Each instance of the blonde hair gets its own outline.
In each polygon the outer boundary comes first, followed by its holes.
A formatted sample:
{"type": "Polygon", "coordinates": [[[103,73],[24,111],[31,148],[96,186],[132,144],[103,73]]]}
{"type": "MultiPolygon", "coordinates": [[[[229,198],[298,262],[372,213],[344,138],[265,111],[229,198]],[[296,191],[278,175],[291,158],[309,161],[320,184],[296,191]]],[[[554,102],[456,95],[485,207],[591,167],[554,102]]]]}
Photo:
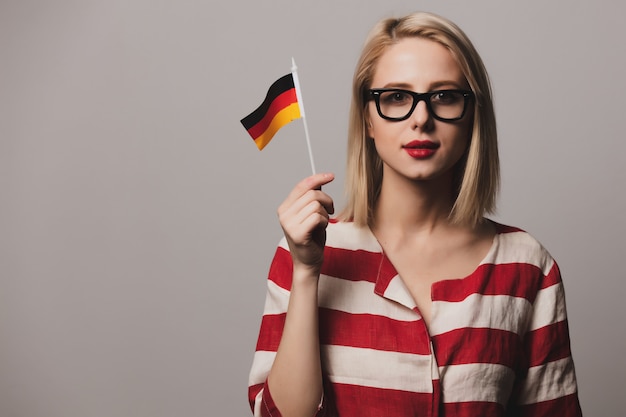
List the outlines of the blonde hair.
{"type": "Polygon", "coordinates": [[[475,96],[474,119],[470,143],[463,160],[459,162],[455,183],[455,201],[449,217],[453,223],[474,226],[481,222],[485,214],[494,212],[499,183],[499,166],[496,125],[490,82],[486,69],[478,53],[465,33],[454,23],[442,17],[429,13],[417,12],[398,19],[392,18],[381,20],[369,34],[354,73],[352,100],[349,119],[346,184],[346,206],[339,216],[340,220],[353,221],[360,226],[371,225],[374,207],[382,184],[382,162],[376,151],[373,141],[367,138],[366,118],[367,96],[378,61],[388,47],[407,37],[419,37],[435,41],[447,48],[457,62],[475,96]]]}

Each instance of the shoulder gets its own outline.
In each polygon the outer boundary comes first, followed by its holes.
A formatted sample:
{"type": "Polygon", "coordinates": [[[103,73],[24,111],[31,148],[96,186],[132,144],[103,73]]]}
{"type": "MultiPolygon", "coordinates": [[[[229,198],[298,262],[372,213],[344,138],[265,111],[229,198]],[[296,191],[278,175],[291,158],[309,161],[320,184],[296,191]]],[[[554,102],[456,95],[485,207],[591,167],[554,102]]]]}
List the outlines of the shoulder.
{"type": "Polygon", "coordinates": [[[547,250],[540,241],[531,234],[522,228],[495,222],[492,221],[496,231],[496,237],[500,240],[501,246],[507,249],[543,253],[548,254],[547,250]]]}
{"type": "Polygon", "coordinates": [[[493,222],[496,230],[497,249],[496,254],[498,259],[497,263],[522,263],[534,265],[547,273],[555,266],[555,260],[542,243],[531,234],[519,227],[493,222]]]}

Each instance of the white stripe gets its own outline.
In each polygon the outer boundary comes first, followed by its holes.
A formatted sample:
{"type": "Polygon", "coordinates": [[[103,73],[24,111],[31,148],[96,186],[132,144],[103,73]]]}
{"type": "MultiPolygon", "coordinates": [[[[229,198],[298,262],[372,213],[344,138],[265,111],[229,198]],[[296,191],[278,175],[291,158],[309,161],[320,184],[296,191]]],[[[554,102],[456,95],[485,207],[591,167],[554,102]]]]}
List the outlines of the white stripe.
{"type": "Polygon", "coordinates": [[[397,302],[402,305],[403,305],[409,309],[413,309],[417,307],[415,301],[409,291],[401,277],[397,275],[392,278],[384,292],[385,297],[397,302]]]}
{"type": "Polygon", "coordinates": [[[263,401],[262,402],[263,393],[264,389],[261,389],[255,398],[254,409],[254,417],[260,417],[262,416],[261,409],[263,401]]]}
{"type": "Polygon", "coordinates": [[[322,349],[322,357],[325,369],[328,373],[330,380],[335,383],[339,383],[386,389],[393,389],[423,393],[433,393],[432,379],[437,379],[436,375],[430,378],[432,367],[432,359],[430,355],[419,355],[342,346],[324,345],[322,349]]]}
{"type": "MultiPolygon", "coordinates": [[[[391,303],[387,300],[374,293],[375,284],[364,281],[351,281],[332,277],[321,274],[318,289],[318,306],[352,314],[369,314],[382,316],[401,321],[414,321],[420,318],[418,314],[409,308],[403,307],[395,303],[391,303]]],[[[286,312],[288,307],[290,292],[268,279],[267,290],[268,294],[265,301],[264,314],[281,314],[286,312]]]]}
{"type": "Polygon", "coordinates": [[[541,269],[544,275],[547,275],[553,267],[554,261],[548,252],[536,239],[526,232],[513,232],[511,233],[503,233],[496,236],[497,241],[496,250],[489,253],[483,263],[503,264],[516,263],[525,263],[533,265],[541,269]]]}
{"type": "Polygon", "coordinates": [[[521,335],[525,333],[532,305],[524,298],[501,295],[489,295],[473,294],[459,302],[436,301],[432,303],[432,320],[429,328],[432,336],[439,335],[460,328],[485,328],[498,329],[513,332],[521,335]]]}
{"type": "Polygon", "coordinates": [[[532,320],[530,324],[530,330],[535,330],[556,323],[560,322],[566,319],[566,308],[563,287],[562,283],[559,283],[543,289],[538,292],[533,307],[533,313],[532,320]]]}
{"type": "Polygon", "coordinates": [[[491,402],[506,405],[511,393],[515,378],[515,374],[513,370],[503,365],[495,364],[464,364],[462,365],[452,365],[440,368],[440,375],[443,393],[443,401],[447,403],[470,402],[470,401],[491,402]]]}
{"type": "Polygon", "coordinates": [[[264,311],[264,315],[269,314],[281,314],[286,312],[289,300],[290,292],[287,290],[281,287],[272,281],[268,280],[267,296],[266,297],[264,311]]]}
{"type": "Polygon", "coordinates": [[[573,362],[571,357],[569,357],[542,365],[530,368],[525,382],[520,393],[519,400],[520,404],[529,404],[552,400],[572,394],[577,391],[577,386],[573,362]]]}
{"type": "Polygon", "coordinates": [[[289,251],[289,249],[287,241],[285,237],[282,237],[279,242],[278,246],[281,248],[286,250],[289,251]]]}
{"type": "Polygon", "coordinates": [[[248,386],[251,386],[259,384],[264,383],[268,375],[273,363],[276,356],[276,352],[268,351],[257,351],[254,353],[253,364],[249,376],[248,386]]]}
{"type": "Polygon", "coordinates": [[[391,303],[387,300],[374,293],[374,284],[366,281],[351,281],[336,278],[321,274],[318,295],[318,303],[322,307],[352,314],[369,314],[387,317],[395,320],[404,321],[415,321],[421,317],[414,311],[395,303],[391,303]]]}
{"type": "Polygon", "coordinates": [[[354,223],[348,222],[329,223],[327,230],[326,246],[352,250],[361,250],[378,253],[382,253],[382,248],[368,227],[357,227],[354,223]]]}

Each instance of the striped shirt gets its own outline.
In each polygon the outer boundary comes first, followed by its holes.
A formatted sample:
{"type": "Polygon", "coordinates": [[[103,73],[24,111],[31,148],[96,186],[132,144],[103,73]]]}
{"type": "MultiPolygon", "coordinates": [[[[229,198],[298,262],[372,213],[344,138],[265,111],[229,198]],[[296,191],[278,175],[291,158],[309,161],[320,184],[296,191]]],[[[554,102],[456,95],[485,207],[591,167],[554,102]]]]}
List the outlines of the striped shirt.
{"type": "MultiPolygon", "coordinates": [[[[349,222],[332,222],[328,227],[324,262],[319,281],[319,328],[325,393],[317,416],[364,417],[416,417],[581,416],[574,366],[571,355],[563,285],[557,264],[546,250],[529,234],[517,228],[496,224],[497,232],[489,251],[474,272],[467,277],[436,282],[432,286],[432,318],[427,328],[411,295],[369,228],[360,228],[349,222]]],[[[254,416],[280,416],[267,387],[266,380],[280,341],[291,288],[292,264],[285,238],[278,247],[269,272],[267,297],[249,380],[249,400],[254,416]]]]}

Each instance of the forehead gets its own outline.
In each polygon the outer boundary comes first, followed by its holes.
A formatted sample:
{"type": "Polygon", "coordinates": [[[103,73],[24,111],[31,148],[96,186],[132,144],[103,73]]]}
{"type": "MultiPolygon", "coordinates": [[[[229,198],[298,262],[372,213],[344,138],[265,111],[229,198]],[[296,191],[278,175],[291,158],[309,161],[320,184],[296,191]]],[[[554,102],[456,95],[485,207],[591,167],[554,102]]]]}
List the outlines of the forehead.
{"type": "Polygon", "coordinates": [[[372,82],[372,87],[382,87],[388,85],[403,85],[414,88],[418,91],[424,91],[432,85],[446,83],[455,84],[466,87],[467,83],[460,67],[448,49],[439,43],[428,39],[412,37],[402,39],[387,48],[380,57],[376,65],[372,82]]]}

